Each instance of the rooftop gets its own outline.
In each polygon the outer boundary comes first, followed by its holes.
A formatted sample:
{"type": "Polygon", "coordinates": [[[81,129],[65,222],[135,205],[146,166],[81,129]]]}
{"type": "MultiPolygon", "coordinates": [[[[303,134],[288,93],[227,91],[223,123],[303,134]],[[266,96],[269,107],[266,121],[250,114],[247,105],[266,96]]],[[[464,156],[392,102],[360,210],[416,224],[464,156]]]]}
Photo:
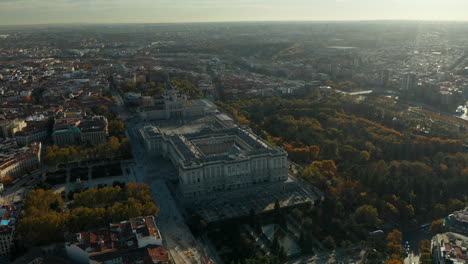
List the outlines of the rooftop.
{"type": "Polygon", "coordinates": [[[161,237],[153,216],[146,216],[144,217],[140,217],[132,218],[127,221],[123,221],[119,223],[115,223],[109,224],[109,227],[84,232],[76,233],[69,243],[76,245],[91,255],[95,255],[122,250],[138,248],[138,240],[142,238],[151,236],[160,241],[161,237]]]}
{"type": "Polygon", "coordinates": [[[440,257],[446,259],[450,259],[454,263],[459,264],[468,263],[468,254],[467,250],[468,244],[468,237],[456,233],[452,233],[448,232],[450,233],[439,234],[434,237],[433,240],[439,246],[440,252],[439,250],[440,257]]]}
{"type": "Polygon", "coordinates": [[[123,262],[127,264],[140,263],[155,263],[162,262],[164,263],[169,261],[169,256],[167,251],[161,246],[147,246],[149,247],[129,249],[122,251],[117,251],[109,252],[97,255],[91,256],[90,259],[101,263],[112,260],[121,258],[123,262]]]}
{"type": "Polygon", "coordinates": [[[11,233],[14,229],[16,222],[16,220],[20,211],[20,209],[17,205],[5,204],[1,204],[0,207],[0,234],[7,234],[11,233]]]}
{"type": "Polygon", "coordinates": [[[227,160],[236,157],[245,157],[254,155],[273,154],[282,154],[283,150],[279,148],[275,148],[271,146],[248,129],[240,127],[231,128],[216,130],[208,129],[191,134],[173,136],[170,138],[179,151],[186,163],[215,161],[222,160],[227,160]]]}
{"type": "Polygon", "coordinates": [[[106,129],[107,125],[107,119],[104,117],[99,116],[95,116],[91,118],[82,119],[79,125],[81,132],[88,132],[101,131],[106,129]]]}
{"type": "Polygon", "coordinates": [[[463,210],[457,211],[456,211],[449,215],[448,218],[449,220],[453,220],[464,223],[468,224],[468,207],[463,210]]]}
{"type": "Polygon", "coordinates": [[[270,145],[254,133],[247,127],[236,126],[227,115],[210,115],[181,124],[157,124],[145,126],[142,131],[147,139],[153,139],[161,137],[170,142],[175,148],[184,166],[190,166],[199,163],[220,161],[241,158],[246,158],[253,155],[271,155],[284,154],[284,150],[270,145]]]}
{"type": "Polygon", "coordinates": [[[19,148],[17,147],[13,147],[9,149],[1,149],[0,147],[0,170],[2,170],[19,161],[25,159],[37,157],[38,154],[41,148],[41,143],[39,143],[35,142],[28,146],[23,147],[19,148]]]}

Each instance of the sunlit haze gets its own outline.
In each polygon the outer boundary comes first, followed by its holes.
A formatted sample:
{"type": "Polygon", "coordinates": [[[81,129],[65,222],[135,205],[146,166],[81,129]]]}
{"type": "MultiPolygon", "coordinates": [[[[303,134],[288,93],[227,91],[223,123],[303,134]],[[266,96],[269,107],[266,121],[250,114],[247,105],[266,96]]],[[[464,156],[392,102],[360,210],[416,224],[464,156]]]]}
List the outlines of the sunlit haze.
{"type": "Polygon", "coordinates": [[[466,12],[468,8],[468,1],[463,0],[321,0],[176,0],[0,0],[0,25],[27,24],[67,23],[145,23],[168,22],[202,22],[225,21],[271,21],[334,20],[448,20],[467,20],[466,12]]]}

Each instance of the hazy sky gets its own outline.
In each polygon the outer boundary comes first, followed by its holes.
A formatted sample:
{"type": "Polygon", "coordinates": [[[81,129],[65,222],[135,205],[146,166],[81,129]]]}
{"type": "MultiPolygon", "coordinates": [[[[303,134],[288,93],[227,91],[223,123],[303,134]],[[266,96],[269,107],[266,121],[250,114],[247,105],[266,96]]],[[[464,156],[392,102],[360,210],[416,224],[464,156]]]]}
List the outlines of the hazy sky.
{"type": "Polygon", "coordinates": [[[393,19],[440,20],[468,20],[468,0],[0,0],[0,24],[30,24],[53,23],[100,23],[179,22],[230,21],[265,21],[288,20],[360,20],[393,19]]]}

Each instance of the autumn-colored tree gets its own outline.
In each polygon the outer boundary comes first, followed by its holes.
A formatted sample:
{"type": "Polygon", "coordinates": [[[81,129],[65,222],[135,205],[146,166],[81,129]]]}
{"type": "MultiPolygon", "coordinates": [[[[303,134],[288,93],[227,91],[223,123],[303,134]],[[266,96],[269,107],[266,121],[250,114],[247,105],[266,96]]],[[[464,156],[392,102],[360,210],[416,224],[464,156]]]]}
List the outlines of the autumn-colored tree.
{"type": "Polygon", "coordinates": [[[183,79],[177,78],[171,78],[170,82],[175,88],[176,89],[180,91],[184,94],[192,98],[199,98],[203,97],[203,92],[191,82],[183,79]]]}
{"type": "Polygon", "coordinates": [[[111,120],[108,124],[109,135],[112,136],[119,137],[123,137],[124,135],[125,130],[125,126],[123,122],[120,120],[111,120]]]}
{"type": "Polygon", "coordinates": [[[396,221],[399,217],[399,211],[392,203],[388,202],[382,202],[381,213],[384,219],[385,218],[394,221],[396,221]]]}
{"type": "Polygon", "coordinates": [[[2,183],[5,185],[10,185],[13,181],[14,179],[9,175],[7,175],[2,178],[2,183]]]}
{"type": "Polygon", "coordinates": [[[382,222],[380,221],[378,212],[376,208],[370,205],[362,205],[356,209],[354,216],[355,221],[359,224],[370,227],[374,227],[380,224],[382,222]]]}
{"type": "MultiPolygon", "coordinates": [[[[220,104],[220,108],[234,114],[235,119],[251,126],[253,130],[270,142],[283,147],[288,153],[290,159],[301,164],[313,163],[299,171],[299,176],[325,193],[325,200],[327,211],[320,210],[321,216],[333,221],[317,220],[316,225],[321,227],[324,236],[329,235],[330,230],[334,230],[333,236],[339,241],[355,232],[354,217],[344,217],[354,215],[360,206],[367,205],[377,208],[379,217],[386,224],[402,226],[409,226],[416,217],[420,221],[427,221],[447,216],[451,211],[461,207],[466,197],[468,169],[468,153],[463,153],[463,142],[468,139],[467,134],[448,127],[444,123],[459,123],[452,118],[440,116],[425,110],[418,110],[418,115],[430,117],[434,122],[407,115],[407,106],[385,97],[369,97],[363,101],[358,101],[354,98],[329,91],[324,91],[319,98],[295,99],[276,97],[235,100],[220,104]],[[317,146],[319,156],[309,159],[308,146],[317,146]],[[417,127],[426,128],[428,132],[422,133],[417,127]],[[338,224],[345,227],[346,231],[341,232],[338,224]]],[[[339,83],[328,83],[336,88],[339,83]]],[[[310,216],[305,212],[304,217],[310,216]]]]}
{"type": "Polygon", "coordinates": [[[385,259],[385,264],[403,264],[403,260],[401,259],[390,257],[392,258],[390,258],[386,260],[385,259]]]}
{"type": "Polygon", "coordinates": [[[458,199],[450,199],[448,205],[448,211],[451,213],[455,211],[461,210],[465,208],[465,203],[462,201],[458,199]]]}
{"type": "Polygon", "coordinates": [[[439,218],[443,217],[447,215],[447,209],[445,205],[440,203],[436,203],[433,208],[432,211],[432,217],[435,218],[439,218]]]}
{"type": "Polygon", "coordinates": [[[402,241],[402,233],[398,230],[395,229],[387,235],[387,249],[388,255],[391,257],[385,262],[388,263],[403,263],[402,252],[403,254],[402,241]]]}
{"type": "Polygon", "coordinates": [[[296,162],[310,162],[317,159],[320,152],[320,150],[319,146],[315,145],[303,147],[295,147],[288,143],[283,143],[283,147],[288,153],[290,158],[296,162]]]}
{"type": "Polygon", "coordinates": [[[334,161],[332,160],[325,160],[321,161],[314,161],[312,164],[312,166],[316,167],[320,172],[322,174],[328,176],[332,176],[336,175],[337,171],[337,168],[334,161]]]}
{"type": "Polygon", "coordinates": [[[432,263],[431,248],[431,241],[429,240],[421,240],[419,243],[419,248],[421,253],[420,258],[420,264],[430,264],[432,263]]]}
{"type": "Polygon", "coordinates": [[[324,238],[323,242],[324,246],[328,248],[328,249],[332,249],[336,247],[336,245],[335,241],[332,236],[328,236],[324,238]]]}
{"type": "Polygon", "coordinates": [[[444,220],[440,219],[442,220],[436,220],[432,222],[430,228],[430,232],[434,235],[445,232],[444,231],[444,220]]]}
{"type": "Polygon", "coordinates": [[[91,229],[106,225],[111,222],[119,222],[133,217],[151,215],[157,216],[159,208],[154,204],[149,186],[143,183],[128,183],[123,190],[119,185],[114,187],[94,188],[73,195],[74,200],[70,203],[68,208],[65,208],[65,204],[61,196],[50,190],[37,189],[30,192],[26,198],[24,209],[21,214],[18,225],[18,237],[26,248],[30,247],[63,241],[65,232],[77,232],[91,229]]]}
{"type": "Polygon", "coordinates": [[[467,178],[468,176],[468,168],[464,168],[461,172],[461,176],[467,178]]]}

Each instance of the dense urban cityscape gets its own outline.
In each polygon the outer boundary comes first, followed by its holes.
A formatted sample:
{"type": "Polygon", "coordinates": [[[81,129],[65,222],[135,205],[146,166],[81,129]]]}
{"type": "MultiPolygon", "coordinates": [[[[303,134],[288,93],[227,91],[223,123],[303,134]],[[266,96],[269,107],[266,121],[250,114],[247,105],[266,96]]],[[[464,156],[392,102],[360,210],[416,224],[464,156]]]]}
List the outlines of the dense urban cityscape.
{"type": "Polygon", "coordinates": [[[242,22],[151,24],[109,24],[0,26],[0,263],[163,263],[288,264],[311,263],[462,264],[468,261],[468,23],[416,21],[363,21],[359,22],[242,22]]]}

